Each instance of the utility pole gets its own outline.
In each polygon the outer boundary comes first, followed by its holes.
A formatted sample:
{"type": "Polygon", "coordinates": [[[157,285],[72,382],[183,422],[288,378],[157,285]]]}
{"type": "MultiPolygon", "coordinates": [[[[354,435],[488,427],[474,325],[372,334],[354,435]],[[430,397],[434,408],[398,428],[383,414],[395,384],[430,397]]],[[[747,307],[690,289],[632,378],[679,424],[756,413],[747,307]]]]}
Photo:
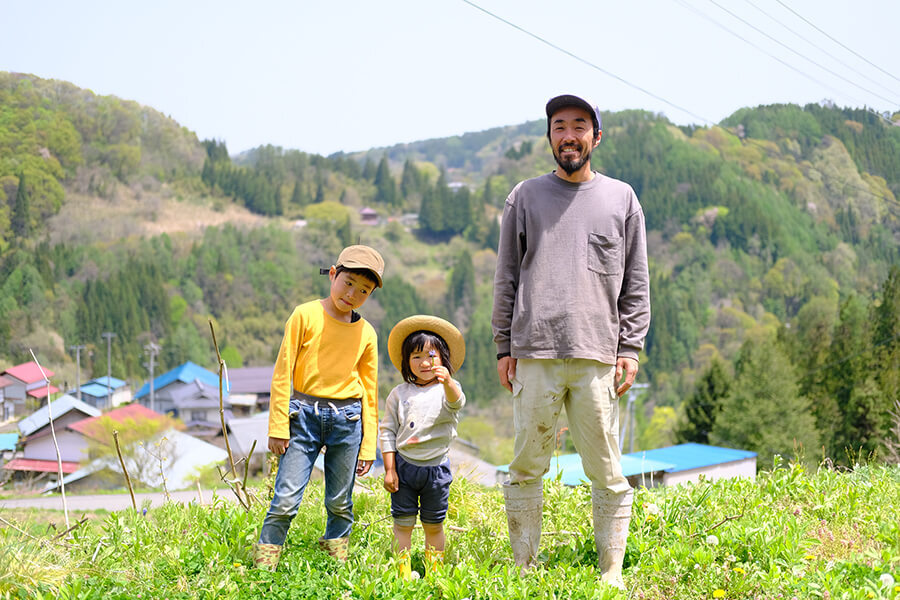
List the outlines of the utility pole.
{"type": "Polygon", "coordinates": [[[634,441],[636,424],[635,421],[635,404],[638,394],[651,386],[646,383],[641,384],[637,383],[632,385],[627,394],[624,419],[620,416],[621,427],[619,443],[620,453],[624,448],[625,431],[628,431],[630,439],[629,445],[630,447],[629,452],[634,452],[634,441]]]}
{"type": "Polygon", "coordinates": [[[68,347],[71,350],[75,350],[76,354],[76,398],[80,401],[82,397],[81,395],[80,378],[80,351],[86,347],[83,345],[76,345],[68,347]]]}
{"type": "Polygon", "coordinates": [[[149,368],[150,377],[149,386],[150,410],[155,411],[154,375],[155,365],[155,358],[160,350],[160,346],[154,342],[150,341],[144,347],[144,351],[149,354],[149,362],[144,364],[149,368]]]}
{"type": "Polygon", "coordinates": [[[105,332],[100,335],[107,340],[107,408],[112,408],[111,385],[111,339],[116,337],[116,333],[109,332],[105,332]]]}

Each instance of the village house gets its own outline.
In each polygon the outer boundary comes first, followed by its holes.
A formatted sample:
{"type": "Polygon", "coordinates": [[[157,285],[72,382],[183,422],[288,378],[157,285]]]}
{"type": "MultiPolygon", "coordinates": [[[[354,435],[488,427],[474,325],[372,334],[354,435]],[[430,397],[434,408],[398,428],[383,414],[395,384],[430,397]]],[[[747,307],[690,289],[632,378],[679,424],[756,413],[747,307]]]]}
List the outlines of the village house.
{"type": "Polygon", "coordinates": [[[228,371],[228,397],[235,417],[247,417],[262,411],[268,410],[272,377],[274,369],[274,365],[268,366],[235,368],[228,371]]]}
{"type": "Polygon", "coordinates": [[[369,207],[365,207],[359,210],[360,220],[361,225],[368,225],[373,226],[379,224],[379,217],[377,211],[369,207]]]}
{"type": "Polygon", "coordinates": [[[87,458],[86,452],[87,444],[83,439],[81,434],[69,430],[68,426],[88,418],[98,417],[102,411],[69,395],[62,395],[48,405],[42,407],[18,423],[20,440],[23,447],[22,456],[14,458],[2,466],[16,479],[41,479],[45,477],[55,479],[60,469],[56,449],[57,444],[59,448],[59,460],[64,474],[76,471],[81,461],[87,458]],[[51,432],[50,419],[51,413],[53,418],[53,429],[51,432]],[[56,444],[53,439],[53,432],[56,436],[56,444]]]}
{"type": "MultiPolygon", "coordinates": [[[[183,488],[194,484],[199,473],[205,468],[223,463],[228,456],[224,450],[188,434],[174,429],[168,429],[148,440],[138,448],[127,448],[123,459],[130,477],[136,482],[153,487],[162,487],[164,476],[166,487],[171,490],[183,488]]],[[[65,475],[63,482],[67,489],[121,488],[124,484],[124,477],[118,460],[114,453],[108,453],[65,475]]],[[[114,440],[106,439],[107,430],[97,425],[98,417],[80,420],[66,428],[80,435],[86,451],[90,443],[112,446],[114,440]]],[[[131,423],[160,418],[160,414],[154,412],[139,404],[134,403],[113,410],[102,416],[125,426],[131,423]]],[[[55,481],[45,487],[44,491],[54,490],[61,486],[55,481]]]]}
{"type": "Polygon", "coordinates": [[[54,372],[46,369],[42,373],[37,363],[31,361],[11,367],[0,373],[0,398],[2,398],[2,407],[0,411],[6,420],[27,414],[33,408],[29,403],[39,406],[44,403],[48,396],[59,391],[54,385],[47,385],[43,375],[49,378],[54,377],[54,372]]]}
{"type": "Polygon", "coordinates": [[[132,401],[132,394],[130,386],[123,380],[110,376],[108,385],[106,375],[89,381],[77,389],[69,390],[68,394],[78,397],[80,392],[80,399],[85,402],[101,409],[109,409],[124,405],[132,401]]]}
{"type": "MultiPolygon", "coordinates": [[[[160,413],[167,414],[184,422],[187,433],[210,441],[221,435],[221,418],[219,412],[219,376],[212,372],[192,362],[188,361],[153,380],[153,394],[151,398],[149,382],[144,384],[135,395],[135,400],[142,405],[160,413]]],[[[224,381],[222,395],[226,422],[232,418],[231,404],[228,391],[224,389],[224,381]]]]}

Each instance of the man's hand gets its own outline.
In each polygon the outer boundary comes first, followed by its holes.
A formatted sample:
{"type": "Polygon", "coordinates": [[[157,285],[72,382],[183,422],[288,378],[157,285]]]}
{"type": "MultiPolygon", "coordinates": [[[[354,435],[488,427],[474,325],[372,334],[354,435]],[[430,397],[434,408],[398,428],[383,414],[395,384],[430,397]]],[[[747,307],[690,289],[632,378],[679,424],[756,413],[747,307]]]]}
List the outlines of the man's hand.
{"type": "Polygon", "coordinates": [[[509,356],[498,359],[497,368],[500,384],[512,393],[512,387],[511,380],[515,377],[517,360],[509,356]]]}
{"type": "Polygon", "coordinates": [[[639,368],[639,364],[637,360],[631,358],[621,357],[617,357],[616,366],[615,383],[622,382],[616,389],[616,393],[620,397],[628,391],[633,384],[639,368]],[[622,380],[624,373],[624,382],[622,380]]]}
{"type": "Polygon", "coordinates": [[[384,481],[383,486],[385,490],[391,493],[398,491],[399,487],[399,479],[396,470],[385,470],[384,481]]]}
{"type": "Polygon", "coordinates": [[[362,476],[369,472],[370,469],[373,464],[374,460],[358,460],[356,471],[356,476],[362,476]]]}
{"type": "Polygon", "coordinates": [[[284,454],[289,446],[289,440],[280,438],[270,437],[268,439],[268,447],[270,451],[279,456],[284,454]]]}

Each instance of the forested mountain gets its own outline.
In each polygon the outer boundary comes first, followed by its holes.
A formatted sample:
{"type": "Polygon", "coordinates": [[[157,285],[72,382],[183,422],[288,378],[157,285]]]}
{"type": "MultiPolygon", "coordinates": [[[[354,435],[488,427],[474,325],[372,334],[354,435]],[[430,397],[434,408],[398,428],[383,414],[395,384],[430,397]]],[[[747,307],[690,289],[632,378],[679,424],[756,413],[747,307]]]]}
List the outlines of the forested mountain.
{"type": "MultiPolygon", "coordinates": [[[[499,213],[515,182],[553,169],[542,121],[328,158],[266,145],[233,157],[221,141],[204,140],[150,108],[33,76],[0,73],[0,368],[29,359],[31,349],[64,380],[76,379],[71,344],[86,344],[81,366],[94,376],[107,373],[104,332],[115,332],[112,373],[138,382],[147,378],[145,344],[159,343],[158,370],[189,360],[214,366],[208,322],[214,320],[228,366],[267,364],[275,356],[283,323],[294,304],[325,294],[328,280],[318,274],[347,242],[364,242],[382,250],[387,264],[385,285],[362,310],[384,340],[394,322],[416,311],[448,316],[465,331],[469,352],[460,376],[473,407],[508,405],[496,380],[489,316],[499,213]],[[363,206],[377,210],[382,222],[363,225],[358,212],[363,206]]],[[[874,452],[883,446],[900,389],[900,127],[864,109],[779,105],[740,110],[716,127],[684,128],[645,111],[604,114],[603,140],[594,155],[594,168],[632,184],[641,199],[648,225],[653,319],[638,378],[650,386],[639,402],[640,446],[648,448],[679,440],[695,440],[754,449],[764,462],[775,452],[793,456],[797,439],[808,456],[847,460],[845,448],[874,452]]],[[[399,378],[389,367],[381,371],[381,387],[387,391],[399,378]]]]}

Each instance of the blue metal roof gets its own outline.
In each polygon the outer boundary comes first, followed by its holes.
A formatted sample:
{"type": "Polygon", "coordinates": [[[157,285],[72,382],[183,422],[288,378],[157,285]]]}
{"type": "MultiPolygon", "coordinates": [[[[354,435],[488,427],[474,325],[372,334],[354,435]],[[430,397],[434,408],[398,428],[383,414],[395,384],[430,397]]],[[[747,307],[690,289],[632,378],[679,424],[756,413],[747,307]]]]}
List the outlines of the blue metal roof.
{"type": "Polygon", "coordinates": [[[671,468],[663,469],[668,472],[677,472],[714,465],[727,463],[758,456],[755,452],[694,443],[686,443],[673,446],[638,452],[627,455],[635,458],[672,464],[671,468]]]}
{"type": "MultiPolygon", "coordinates": [[[[627,477],[643,473],[660,472],[676,472],[735,461],[757,456],[755,452],[691,443],[621,455],[621,464],[623,475],[627,477]]],[[[588,481],[583,469],[581,458],[578,454],[555,455],[551,460],[550,468],[544,479],[556,479],[558,475],[563,484],[573,486],[588,481]]],[[[501,471],[508,472],[508,464],[496,467],[501,471]]]]}
{"type": "MultiPolygon", "coordinates": [[[[113,377],[109,377],[109,387],[114,390],[127,384],[126,382],[120,379],[113,377]]],[[[105,390],[107,387],[107,379],[106,375],[101,377],[98,377],[91,380],[85,385],[97,384],[102,386],[105,390]]]]}
{"type": "MultiPolygon", "coordinates": [[[[199,379],[202,382],[208,385],[218,387],[219,383],[219,379],[218,374],[212,372],[190,361],[185,362],[185,363],[154,379],[154,391],[158,391],[170,384],[177,381],[184,383],[189,383],[199,379]]],[[[136,394],[134,399],[140,399],[149,394],[150,387],[149,382],[144,384],[136,394]]]]}
{"type": "Polygon", "coordinates": [[[0,451],[8,451],[15,450],[19,435],[15,433],[4,433],[0,435],[0,451]]]}
{"type": "Polygon", "coordinates": [[[97,398],[106,397],[108,389],[105,384],[101,385],[98,383],[89,383],[80,387],[82,394],[86,394],[97,398]]]}

